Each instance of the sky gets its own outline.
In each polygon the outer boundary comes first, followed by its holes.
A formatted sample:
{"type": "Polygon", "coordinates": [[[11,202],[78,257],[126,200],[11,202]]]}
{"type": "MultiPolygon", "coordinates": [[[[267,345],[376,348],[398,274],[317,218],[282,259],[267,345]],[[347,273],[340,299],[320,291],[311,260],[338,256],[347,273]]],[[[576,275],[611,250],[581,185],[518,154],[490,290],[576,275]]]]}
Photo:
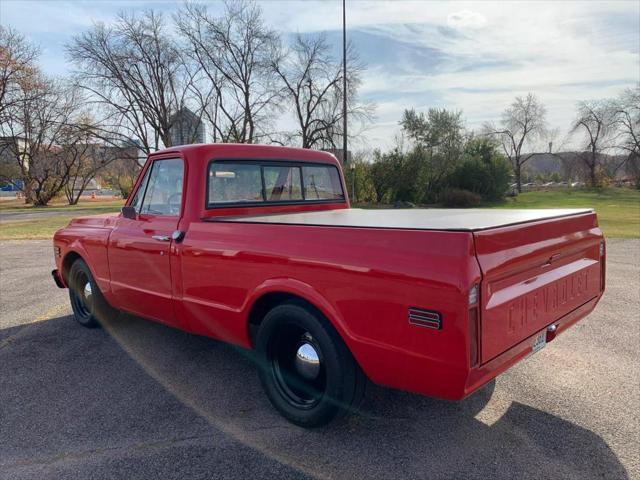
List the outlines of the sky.
{"type": "MultiPolygon", "coordinates": [[[[612,97],[640,82],[640,2],[636,0],[622,1],[555,1],[551,0],[498,2],[390,1],[364,1],[346,0],[348,35],[367,67],[360,92],[362,99],[376,104],[376,118],[364,134],[364,142],[371,148],[390,148],[400,130],[398,122],[407,107],[422,111],[432,107],[462,110],[469,129],[477,129],[486,121],[498,121],[501,113],[517,95],[536,94],[546,106],[549,125],[564,134],[570,129],[577,101],[612,97]]],[[[64,45],[95,22],[111,23],[119,11],[153,8],[171,15],[183,2],[133,1],[82,1],[0,0],[0,24],[15,28],[42,48],[41,67],[49,73],[63,76],[73,69],[64,54],[64,45]]],[[[267,23],[284,34],[325,32],[338,47],[341,40],[342,1],[287,1],[271,0],[260,2],[267,23]]],[[[221,9],[220,2],[203,2],[214,11],[221,9]]]]}

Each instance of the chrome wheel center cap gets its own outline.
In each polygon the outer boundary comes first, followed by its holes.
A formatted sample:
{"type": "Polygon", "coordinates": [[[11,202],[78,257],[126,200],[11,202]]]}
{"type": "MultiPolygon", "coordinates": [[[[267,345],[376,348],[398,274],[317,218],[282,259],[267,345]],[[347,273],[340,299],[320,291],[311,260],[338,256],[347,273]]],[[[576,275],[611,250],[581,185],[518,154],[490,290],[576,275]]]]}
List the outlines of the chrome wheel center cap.
{"type": "Polygon", "coordinates": [[[320,361],[319,356],[315,348],[309,343],[303,343],[298,349],[296,353],[295,361],[294,361],[297,372],[304,378],[310,380],[317,378],[320,372],[320,361]]]}
{"type": "Polygon", "coordinates": [[[92,294],[92,290],[90,282],[87,282],[84,287],[83,292],[85,299],[90,299],[90,298],[92,294]]]}

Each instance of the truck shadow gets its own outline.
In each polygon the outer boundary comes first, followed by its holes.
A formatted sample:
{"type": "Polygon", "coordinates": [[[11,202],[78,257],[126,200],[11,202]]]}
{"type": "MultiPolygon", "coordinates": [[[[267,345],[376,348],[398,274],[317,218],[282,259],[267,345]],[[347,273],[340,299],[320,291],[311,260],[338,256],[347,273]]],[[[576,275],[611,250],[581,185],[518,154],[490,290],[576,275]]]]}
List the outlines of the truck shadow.
{"type": "Polygon", "coordinates": [[[197,337],[123,314],[108,321],[104,330],[85,330],[67,316],[0,332],[0,361],[6,366],[0,374],[0,405],[5,405],[4,426],[11,434],[0,451],[0,456],[18,462],[24,456],[59,455],[58,444],[99,447],[103,445],[123,444],[209,431],[206,441],[214,442],[227,436],[307,475],[336,478],[593,478],[626,479],[627,473],[616,456],[599,435],[544,411],[514,401],[504,407],[504,413],[487,423],[476,418],[478,411],[492,407],[492,386],[457,404],[371,386],[361,411],[322,429],[307,431],[289,424],[272,409],[262,392],[250,353],[203,337],[197,337]],[[34,429],[23,424],[24,417],[41,427],[34,429]],[[14,406],[19,398],[30,400],[14,406]]]}

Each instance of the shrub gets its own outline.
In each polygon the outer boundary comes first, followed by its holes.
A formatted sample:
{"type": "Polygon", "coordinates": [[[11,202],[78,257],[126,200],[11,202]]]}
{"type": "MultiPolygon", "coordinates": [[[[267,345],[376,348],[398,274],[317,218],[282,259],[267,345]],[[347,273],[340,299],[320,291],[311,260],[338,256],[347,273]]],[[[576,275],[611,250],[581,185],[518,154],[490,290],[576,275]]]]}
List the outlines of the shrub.
{"type": "Polygon", "coordinates": [[[445,191],[442,197],[442,202],[445,207],[455,207],[466,208],[475,207],[479,205],[481,201],[481,196],[471,191],[460,189],[450,189],[445,191]]]}
{"type": "Polygon", "coordinates": [[[466,190],[476,193],[486,200],[500,200],[504,198],[509,189],[511,174],[511,168],[506,158],[497,152],[495,145],[485,138],[480,139],[472,139],[466,147],[464,160],[454,170],[449,177],[448,182],[450,188],[466,190]]]}

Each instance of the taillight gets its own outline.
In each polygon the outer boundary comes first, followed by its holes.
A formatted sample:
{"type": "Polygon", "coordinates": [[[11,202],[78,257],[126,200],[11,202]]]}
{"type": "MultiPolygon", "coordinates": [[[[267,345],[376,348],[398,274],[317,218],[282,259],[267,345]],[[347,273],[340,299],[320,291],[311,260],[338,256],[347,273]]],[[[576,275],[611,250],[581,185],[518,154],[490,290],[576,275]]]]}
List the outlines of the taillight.
{"type": "Polygon", "coordinates": [[[468,319],[469,329],[469,363],[470,367],[475,367],[478,363],[478,308],[479,307],[475,306],[469,309],[469,315],[468,319]]]}
{"type": "Polygon", "coordinates": [[[601,272],[601,291],[604,291],[605,286],[606,254],[606,247],[604,239],[600,241],[599,252],[600,256],[601,272]]]}
{"type": "Polygon", "coordinates": [[[468,301],[469,307],[478,303],[479,293],[479,288],[478,284],[474,284],[470,290],[469,293],[468,297],[468,301]]]}
{"type": "Polygon", "coordinates": [[[468,300],[469,310],[468,317],[469,351],[469,364],[471,368],[478,364],[478,326],[479,314],[478,310],[479,296],[479,284],[474,284],[469,291],[468,300]]]}

